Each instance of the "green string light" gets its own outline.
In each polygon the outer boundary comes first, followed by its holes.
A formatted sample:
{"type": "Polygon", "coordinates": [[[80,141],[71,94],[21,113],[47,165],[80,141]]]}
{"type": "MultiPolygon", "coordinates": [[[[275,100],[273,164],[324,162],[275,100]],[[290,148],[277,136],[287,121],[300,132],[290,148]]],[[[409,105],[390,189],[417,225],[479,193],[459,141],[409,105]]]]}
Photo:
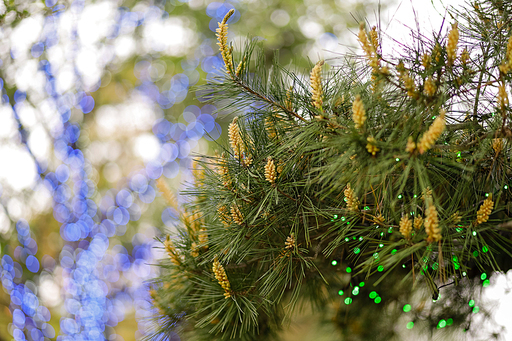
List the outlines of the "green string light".
{"type": "Polygon", "coordinates": [[[395,161],[398,162],[401,160],[398,158],[396,158],[395,161]]]}
{"type": "Polygon", "coordinates": [[[369,297],[371,299],[373,299],[377,297],[378,295],[375,291],[371,291],[373,292],[370,292],[369,297]]]}
{"type": "Polygon", "coordinates": [[[450,318],[446,320],[446,325],[449,326],[453,324],[453,320],[454,319],[450,318]]]}
{"type": "Polygon", "coordinates": [[[402,195],[400,195],[402,194],[398,195],[398,199],[402,199],[402,195]]]}
{"type": "Polygon", "coordinates": [[[348,242],[351,240],[347,237],[346,239],[345,237],[345,241],[348,242]]]}
{"type": "Polygon", "coordinates": [[[345,295],[344,294],[343,290],[339,290],[338,293],[339,296],[345,295]]]}
{"type": "Polygon", "coordinates": [[[488,197],[489,197],[489,193],[486,193],[485,196],[488,197]]]}
{"type": "Polygon", "coordinates": [[[349,267],[347,267],[346,270],[347,273],[351,273],[352,271],[353,270],[349,267]]]}
{"type": "Polygon", "coordinates": [[[508,188],[507,184],[506,186],[505,184],[504,189],[507,190],[508,188]]]}
{"type": "Polygon", "coordinates": [[[475,301],[474,300],[470,300],[468,304],[470,308],[471,307],[474,307],[475,303],[475,301]]]}
{"type": "Polygon", "coordinates": [[[472,233],[473,236],[476,236],[477,234],[476,230],[475,232],[474,230],[472,233]]]}
{"type": "Polygon", "coordinates": [[[338,215],[335,214],[333,217],[333,219],[338,219],[338,215]]]}
{"type": "Polygon", "coordinates": [[[348,305],[352,303],[352,298],[348,297],[344,300],[344,302],[347,306],[348,305]]]}
{"type": "Polygon", "coordinates": [[[476,314],[477,313],[479,312],[479,308],[480,307],[476,306],[474,307],[472,312],[476,314]]]}
{"type": "Polygon", "coordinates": [[[377,269],[380,273],[381,272],[385,269],[384,268],[381,264],[380,267],[379,265],[377,269]]]}
{"type": "Polygon", "coordinates": [[[359,237],[359,241],[363,241],[365,239],[363,237],[359,237]]]}
{"type": "Polygon", "coordinates": [[[376,304],[378,304],[382,301],[381,297],[377,297],[374,299],[374,303],[376,304]]]}
{"type": "Polygon", "coordinates": [[[364,282],[360,282],[359,285],[360,287],[364,287],[365,285],[365,283],[364,282]]]}
{"type": "Polygon", "coordinates": [[[487,246],[483,246],[482,248],[482,252],[486,253],[486,252],[490,251],[489,250],[487,246]]]}
{"type": "Polygon", "coordinates": [[[482,273],[480,277],[482,279],[480,280],[485,280],[487,278],[487,274],[486,273],[482,273]]]}
{"type": "Polygon", "coordinates": [[[352,294],[355,296],[357,296],[359,293],[359,287],[357,286],[352,290],[352,294]]]}
{"type": "Polygon", "coordinates": [[[397,249],[393,249],[391,252],[391,255],[395,255],[397,253],[397,249]]]}
{"type": "Polygon", "coordinates": [[[357,254],[359,254],[361,250],[359,250],[361,249],[357,247],[354,249],[354,253],[357,254]]]}
{"type": "Polygon", "coordinates": [[[408,312],[411,311],[411,307],[412,308],[410,304],[406,304],[405,306],[404,304],[403,310],[404,312],[408,312]]]}
{"type": "Polygon", "coordinates": [[[473,253],[474,258],[475,257],[478,257],[479,253],[476,249],[473,253]]]}
{"type": "Polygon", "coordinates": [[[407,329],[412,329],[414,326],[414,322],[410,321],[412,322],[408,322],[406,326],[407,329]]]}
{"type": "Polygon", "coordinates": [[[334,260],[330,263],[334,266],[338,265],[337,264],[337,261],[335,260],[334,260]]]}
{"type": "Polygon", "coordinates": [[[490,281],[487,279],[485,280],[484,281],[482,285],[484,286],[482,287],[486,287],[490,285],[490,281]]]}
{"type": "Polygon", "coordinates": [[[346,217],[342,216],[341,219],[343,221],[347,220],[346,219],[346,217]]]}
{"type": "Polygon", "coordinates": [[[380,249],[381,248],[385,245],[381,243],[382,244],[379,244],[380,249]]]}
{"type": "Polygon", "coordinates": [[[441,319],[438,324],[437,328],[440,329],[438,328],[442,328],[446,327],[446,321],[443,319],[441,319]]]}

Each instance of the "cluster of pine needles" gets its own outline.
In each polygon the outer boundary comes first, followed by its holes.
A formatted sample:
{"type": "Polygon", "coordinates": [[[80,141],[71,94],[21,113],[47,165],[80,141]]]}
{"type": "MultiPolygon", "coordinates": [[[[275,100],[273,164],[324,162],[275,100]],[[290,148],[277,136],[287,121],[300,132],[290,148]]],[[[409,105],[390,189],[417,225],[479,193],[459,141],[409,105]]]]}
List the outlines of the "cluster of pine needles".
{"type": "Polygon", "coordinates": [[[229,127],[229,141],[215,157],[202,156],[194,164],[195,182],[186,193],[191,201],[180,209],[163,180],[158,185],[170,205],[180,210],[181,222],[177,232],[163,242],[169,258],[161,261],[162,276],[155,281],[152,293],[162,334],[179,327],[201,339],[266,339],[280,330],[285,314],[292,314],[299,302],[321,307],[329,305],[338,289],[351,285],[353,279],[371,281],[375,289],[386,284],[412,292],[413,287],[424,287],[437,299],[442,287],[459,285],[465,279],[507,270],[512,266],[511,227],[512,170],[510,166],[512,127],[507,89],[512,79],[512,6],[500,0],[472,2],[470,10],[453,11],[452,22],[428,39],[416,31],[414,44],[404,48],[401,58],[387,57],[378,29],[361,26],[357,37],[364,54],[332,69],[320,61],[312,67],[308,78],[277,65],[267,66],[259,45],[250,41],[239,54],[227,42],[229,11],[217,30],[218,43],[225,66],[224,74],[201,89],[213,102],[226,104],[220,111],[236,116],[229,127]],[[334,263],[344,265],[334,271],[334,263]]]}

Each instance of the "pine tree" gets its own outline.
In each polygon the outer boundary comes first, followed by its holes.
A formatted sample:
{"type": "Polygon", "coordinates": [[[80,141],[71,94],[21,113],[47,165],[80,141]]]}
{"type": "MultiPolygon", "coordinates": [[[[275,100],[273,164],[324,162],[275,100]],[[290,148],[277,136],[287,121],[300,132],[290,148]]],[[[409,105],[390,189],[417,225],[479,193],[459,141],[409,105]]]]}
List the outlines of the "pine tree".
{"type": "MultiPolygon", "coordinates": [[[[229,142],[216,157],[201,157],[195,183],[186,193],[192,200],[183,210],[179,233],[165,239],[164,246],[169,258],[161,261],[162,276],[155,281],[152,296],[159,311],[154,338],[176,330],[197,340],[218,339],[263,340],[275,338],[288,320],[303,305],[311,306],[336,324],[348,340],[367,339],[373,329],[372,339],[390,340],[396,335],[392,322],[410,312],[408,328],[419,322],[427,333],[452,324],[468,329],[476,306],[472,300],[493,273],[511,269],[511,224],[510,111],[507,89],[512,69],[512,4],[497,0],[473,2],[470,8],[452,12],[460,20],[429,39],[417,32],[414,43],[398,59],[384,55],[377,29],[361,25],[358,37],[364,57],[347,59],[340,67],[327,68],[321,60],[312,67],[308,78],[275,64],[266,68],[261,47],[251,40],[237,56],[227,41],[227,21],[233,12],[228,13],[217,29],[218,44],[226,67],[223,76],[201,88],[203,95],[218,103],[227,103],[221,111],[236,115],[229,127],[229,142]],[[367,296],[377,305],[352,309],[357,298],[367,296]],[[424,293],[440,303],[434,306],[424,293]]],[[[163,185],[164,197],[172,197],[163,185]]]]}

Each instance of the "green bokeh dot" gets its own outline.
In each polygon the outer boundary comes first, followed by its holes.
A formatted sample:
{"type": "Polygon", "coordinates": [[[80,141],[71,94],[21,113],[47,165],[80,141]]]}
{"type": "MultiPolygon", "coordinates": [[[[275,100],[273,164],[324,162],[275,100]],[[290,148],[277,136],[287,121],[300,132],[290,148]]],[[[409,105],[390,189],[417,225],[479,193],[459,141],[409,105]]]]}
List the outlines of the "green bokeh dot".
{"type": "Polygon", "coordinates": [[[381,272],[385,269],[384,268],[381,264],[380,267],[379,265],[377,269],[380,273],[381,272]]]}
{"type": "Polygon", "coordinates": [[[352,271],[353,270],[349,267],[347,267],[346,270],[347,273],[351,273],[352,271]]]}
{"type": "Polygon", "coordinates": [[[482,279],[480,280],[485,280],[487,278],[487,274],[486,273],[482,273],[480,277],[482,279]]]}
{"type": "Polygon", "coordinates": [[[483,286],[484,287],[486,287],[490,285],[490,282],[487,278],[485,281],[484,279],[483,286]]]}
{"type": "Polygon", "coordinates": [[[473,309],[473,313],[475,313],[475,314],[479,312],[479,307],[477,306],[476,305],[473,309]]]}
{"type": "Polygon", "coordinates": [[[378,295],[375,291],[371,291],[369,295],[370,299],[373,299],[377,297],[378,295]]]}
{"type": "Polygon", "coordinates": [[[438,324],[438,328],[442,328],[446,327],[447,324],[445,320],[443,319],[441,320],[440,320],[438,324]]]}
{"type": "Polygon", "coordinates": [[[341,297],[344,293],[343,290],[339,290],[338,293],[341,297]]]}
{"type": "Polygon", "coordinates": [[[449,326],[453,324],[453,320],[454,319],[450,318],[446,320],[446,325],[449,326]]]}
{"type": "Polygon", "coordinates": [[[407,329],[412,329],[414,326],[414,322],[410,321],[412,322],[408,322],[406,326],[407,329]]]}
{"type": "Polygon", "coordinates": [[[470,300],[469,303],[469,307],[474,307],[475,303],[475,301],[474,300],[470,300]]]}
{"type": "Polygon", "coordinates": [[[482,248],[482,252],[484,252],[484,253],[488,252],[488,247],[487,246],[483,246],[482,248]]]}
{"type": "Polygon", "coordinates": [[[337,261],[336,260],[332,260],[331,264],[334,266],[338,265],[337,264],[337,261]]]}
{"type": "Polygon", "coordinates": [[[348,305],[352,303],[352,298],[348,297],[344,300],[344,303],[348,305]]]}
{"type": "Polygon", "coordinates": [[[375,303],[378,304],[380,303],[382,299],[380,298],[382,297],[376,297],[374,300],[375,303]]]}
{"type": "Polygon", "coordinates": [[[409,312],[411,310],[411,306],[410,304],[406,304],[405,306],[404,304],[403,311],[405,312],[409,312]]]}

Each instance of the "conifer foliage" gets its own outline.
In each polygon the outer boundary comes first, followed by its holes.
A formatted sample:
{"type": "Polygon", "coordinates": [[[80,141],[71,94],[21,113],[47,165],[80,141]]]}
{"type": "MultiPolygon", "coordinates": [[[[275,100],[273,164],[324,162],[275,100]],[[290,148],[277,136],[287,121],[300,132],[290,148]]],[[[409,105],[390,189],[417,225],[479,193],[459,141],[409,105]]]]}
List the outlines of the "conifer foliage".
{"type": "MultiPolygon", "coordinates": [[[[383,288],[382,298],[399,288],[406,293],[425,288],[436,300],[441,292],[450,296],[446,307],[453,310],[458,301],[457,286],[474,288],[472,279],[485,272],[507,271],[511,266],[511,169],[510,164],[512,131],[508,92],[512,68],[512,6],[504,1],[472,1],[470,10],[452,11],[453,24],[428,38],[416,31],[414,44],[403,47],[404,53],[398,58],[387,56],[376,28],[368,30],[362,24],[358,36],[364,55],[329,69],[322,60],[300,75],[275,64],[268,70],[258,44],[250,41],[238,55],[227,40],[229,12],[217,28],[218,43],[225,66],[225,74],[201,89],[215,103],[227,103],[222,110],[236,116],[229,127],[229,140],[216,157],[202,157],[194,184],[187,192],[191,200],[182,210],[179,232],[164,241],[169,258],[161,261],[163,275],[154,283],[153,300],[160,313],[156,320],[161,336],[175,329],[201,340],[214,339],[268,340],[282,328],[284,320],[303,302],[323,310],[342,294],[348,307],[359,291],[383,288]]],[[[469,323],[471,309],[457,310],[459,324],[469,323]]],[[[165,198],[172,198],[167,187],[161,186],[165,198]]]]}

